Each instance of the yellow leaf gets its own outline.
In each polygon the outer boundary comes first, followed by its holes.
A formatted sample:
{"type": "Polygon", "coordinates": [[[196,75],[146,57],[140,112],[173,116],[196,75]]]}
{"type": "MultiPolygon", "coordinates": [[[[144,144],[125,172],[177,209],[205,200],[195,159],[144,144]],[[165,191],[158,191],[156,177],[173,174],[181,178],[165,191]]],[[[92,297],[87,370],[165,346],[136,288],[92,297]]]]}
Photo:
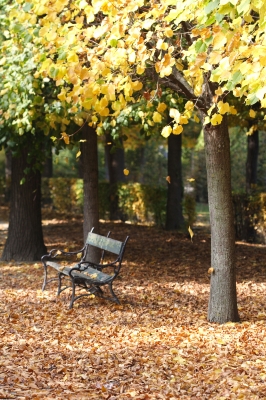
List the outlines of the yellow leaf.
{"type": "Polygon", "coordinates": [[[214,273],[214,267],[213,269],[212,267],[208,269],[208,274],[210,274],[214,273]]]}
{"type": "Polygon", "coordinates": [[[136,71],[138,75],[142,75],[145,71],[145,67],[141,65],[138,65],[136,71]]]}
{"type": "Polygon", "coordinates": [[[249,115],[251,118],[255,118],[256,116],[256,112],[254,110],[250,109],[249,111],[249,115]]]}
{"type": "Polygon", "coordinates": [[[222,56],[220,53],[221,52],[214,51],[209,55],[208,62],[208,63],[212,65],[219,64],[220,60],[221,62],[222,56]]]}
{"type": "Polygon", "coordinates": [[[174,34],[172,29],[170,27],[166,27],[168,28],[165,28],[164,33],[165,36],[169,38],[173,36],[173,34],[174,34]]]}
{"type": "Polygon", "coordinates": [[[157,123],[160,123],[162,121],[162,117],[160,113],[156,111],[153,113],[153,121],[157,123]]]}
{"type": "Polygon", "coordinates": [[[212,125],[217,125],[221,124],[223,118],[222,115],[215,113],[212,117],[210,121],[212,125]]]}
{"type": "Polygon", "coordinates": [[[185,109],[189,111],[194,109],[194,103],[192,101],[188,101],[185,105],[185,109]]]}
{"type": "Polygon", "coordinates": [[[181,115],[180,118],[179,123],[182,124],[188,124],[188,120],[187,116],[181,115]]]}
{"type": "Polygon", "coordinates": [[[77,258],[80,259],[81,258],[83,254],[81,252],[77,254],[77,258]]]}
{"type": "Polygon", "coordinates": [[[164,103],[159,103],[157,107],[157,111],[161,113],[164,112],[167,107],[168,106],[164,103]]]}
{"type": "Polygon", "coordinates": [[[133,83],[132,81],[132,87],[134,91],[138,91],[142,89],[143,85],[142,82],[138,81],[134,81],[133,83]]]}
{"type": "Polygon", "coordinates": [[[188,178],[187,181],[192,182],[196,181],[195,180],[194,178],[188,178]]]}
{"type": "Polygon", "coordinates": [[[123,171],[124,175],[127,175],[125,176],[129,175],[129,170],[128,169],[124,169],[123,171]]]}
{"type": "Polygon", "coordinates": [[[171,108],[169,112],[170,117],[174,119],[176,123],[179,123],[180,117],[180,113],[177,109],[173,108],[171,108]]]}
{"type": "Polygon", "coordinates": [[[171,126],[168,126],[164,127],[161,133],[162,136],[166,138],[172,133],[172,128],[171,126]]]}
{"type": "Polygon", "coordinates": [[[77,158],[81,155],[81,151],[78,151],[76,155],[76,159],[77,158]]]}
{"type": "Polygon", "coordinates": [[[170,185],[171,181],[170,176],[167,176],[166,179],[166,180],[170,185]]]}
{"type": "Polygon", "coordinates": [[[229,112],[233,115],[237,114],[237,111],[235,107],[234,106],[230,106],[230,108],[229,112]]]}
{"type": "Polygon", "coordinates": [[[192,239],[194,235],[194,234],[191,228],[190,227],[189,225],[188,229],[189,235],[190,233],[191,240],[192,242],[192,239]]]}
{"type": "Polygon", "coordinates": [[[62,91],[60,92],[62,93],[58,94],[57,98],[58,97],[60,101],[65,101],[66,99],[66,93],[62,91]]]}
{"type": "Polygon", "coordinates": [[[99,110],[99,114],[102,116],[108,116],[109,114],[109,108],[105,107],[107,108],[104,108],[99,110]]]}
{"type": "Polygon", "coordinates": [[[215,89],[215,93],[218,97],[219,96],[223,94],[223,90],[219,87],[216,91],[215,89]]]}
{"type": "Polygon", "coordinates": [[[219,101],[217,105],[218,107],[219,113],[221,114],[225,114],[225,113],[230,111],[230,108],[229,103],[225,102],[227,103],[223,103],[222,101],[219,101]]]}
{"type": "Polygon", "coordinates": [[[70,62],[78,63],[79,61],[79,59],[76,53],[72,52],[70,52],[67,57],[67,61],[70,62]]]}
{"type": "Polygon", "coordinates": [[[175,135],[178,135],[182,133],[183,129],[183,127],[181,125],[175,124],[173,127],[172,133],[175,135]]]}
{"type": "Polygon", "coordinates": [[[224,46],[227,41],[227,39],[224,33],[220,31],[214,36],[213,43],[213,49],[216,50],[220,50],[224,46]]]}
{"type": "Polygon", "coordinates": [[[62,137],[65,143],[68,144],[69,144],[70,140],[68,135],[64,132],[62,133],[62,137]]]}

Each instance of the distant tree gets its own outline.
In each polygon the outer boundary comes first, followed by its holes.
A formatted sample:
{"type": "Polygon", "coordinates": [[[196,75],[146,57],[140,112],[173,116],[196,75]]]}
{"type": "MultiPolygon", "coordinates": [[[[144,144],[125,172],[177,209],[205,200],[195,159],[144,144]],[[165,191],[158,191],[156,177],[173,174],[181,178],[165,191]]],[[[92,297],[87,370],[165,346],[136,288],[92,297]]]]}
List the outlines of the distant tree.
{"type": "Polygon", "coordinates": [[[124,173],[125,165],[125,157],[123,143],[121,137],[117,142],[117,146],[114,142],[111,134],[106,134],[105,139],[105,157],[108,174],[109,181],[110,185],[109,191],[110,195],[110,219],[113,220],[122,219],[123,217],[119,209],[118,186],[119,182],[125,182],[125,177],[124,173]]]}
{"type": "Polygon", "coordinates": [[[254,120],[255,121],[249,121],[249,130],[250,134],[247,135],[247,148],[246,171],[246,191],[249,195],[257,186],[257,170],[258,166],[259,146],[259,138],[258,121],[254,120]]]}

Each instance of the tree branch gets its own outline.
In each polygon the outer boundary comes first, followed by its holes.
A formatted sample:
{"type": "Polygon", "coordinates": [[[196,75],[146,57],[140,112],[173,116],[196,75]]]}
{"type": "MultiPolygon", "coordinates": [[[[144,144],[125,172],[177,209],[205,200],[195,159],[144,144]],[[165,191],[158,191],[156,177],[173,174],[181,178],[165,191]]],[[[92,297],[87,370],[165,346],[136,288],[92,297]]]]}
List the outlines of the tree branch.
{"type": "Polygon", "coordinates": [[[196,96],[193,89],[188,83],[181,73],[174,67],[173,66],[172,72],[172,76],[171,74],[168,78],[164,78],[160,80],[161,83],[177,92],[182,92],[185,97],[189,100],[193,101],[193,102],[198,109],[206,113],[207,113],[208,108],[203,98],[199,97],[196,96]]]}

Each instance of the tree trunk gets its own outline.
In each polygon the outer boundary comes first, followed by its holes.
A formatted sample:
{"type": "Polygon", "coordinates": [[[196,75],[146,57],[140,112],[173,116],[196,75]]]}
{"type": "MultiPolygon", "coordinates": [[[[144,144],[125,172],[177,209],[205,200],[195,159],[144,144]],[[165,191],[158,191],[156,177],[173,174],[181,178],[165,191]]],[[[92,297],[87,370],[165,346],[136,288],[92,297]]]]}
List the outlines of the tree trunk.
{"type": "MultiPolygon", "coordinates": [[[[82,138],[87,141],[81,143],[81,144],[83,175],[84,185],[84,217],[83,228],[84,242],[85,242],[89,231],[94,227],[94,232],[99,234],[99,211],[98,188],[98,160],[97,137],[96,130],[86,124],[82,129],[82,138]]],[[[89,259],[94,262],[99,262],[100,255],[98,249],[94,248],[91,248],[89,259]]]]}
{"type": "MultiPolygon", "coordinates": [[[[253,134],[247,136],[247,151],[246,172],[246,191],[249,195],[256,186],[257,182],[257,168],[259,149],[259,134],[258,129],[254,129],[253,134]]],[[[250,127],[255,124],[253,122],[250,127]]]]}
{"type": "Polygon", "coordinates": [[[24,177],[24,172],[25,168],[31,167],[27,162],[27,149],[24,149],[19,157],[12,157],[12,164],[11,188],[10,207],[10,211],[8,236],[2,256],[2,260],[7,261],[15,260],[16,261],[31,261],[40,260],[41,256],[46,253],[46,248],[44,244],[43,238],[41,218],[41,176],[40,172],[31,170],[26,176],[26,180],[24,184],[19,184],[24,177]]]}
{"type": "Polygon", "coordinates": [[[52,148],[50,145],[49,150],[49,156],[48,154],[43,164],[43,168],[42,177],[48,178],[52,178],[53,176],[53,157],[52,148]]]}
{"type": "Polygon", "coordinates": [[[214,270],[211,274],[211,282],[208,315],[209,322],[225,323],[229,321],[239,321],[237,306],[235,267],[235,249],[233,207],[232,203],[231,188],[230,151],[229,134],[225,115],[222,124],[217,126],[205,125],[204,130],[208,186],[208,195],[210,215],[211,235],[211,266],[214,270]]]}
{"type": "Polygon", "coordinates": [[[182,212],[182,164],[181,160],[182,148],[182,135],[177,135],[171,134],[168,138],[168,175],[170,179],[170,182],[168,182],[167,201],[166,220],[166,229],[168,230],[181,229],[184,224],[184,220],[182,212]]]}
{"type": "Polygon", "coordinates": [[[6,151],[5,154],[5,188],[4,199],[7,204],[10,200],[11,182],[11,177],[12,159],[12,154],[10,151],[6,151]]]}
{"type": "Polygon", "coordinates": [[[118,220],[122,219],[122,216],[119,207],[118,187],[117,186],[119,182],[125,182],[125,176],[123,171],[125,166],[124,159],[124,147],[116,148],[115,151],[112,151],[113,145],[112,135],[108,134],[106,136],[105,156],[108,174],[110,185],[110,220],[118,220]]]}

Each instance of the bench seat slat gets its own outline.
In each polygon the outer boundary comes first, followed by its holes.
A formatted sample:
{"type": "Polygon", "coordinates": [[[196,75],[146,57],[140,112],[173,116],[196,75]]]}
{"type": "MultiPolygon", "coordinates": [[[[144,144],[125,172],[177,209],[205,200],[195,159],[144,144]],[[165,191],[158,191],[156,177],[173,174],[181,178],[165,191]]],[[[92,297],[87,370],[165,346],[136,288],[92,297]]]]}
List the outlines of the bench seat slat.
{"type": "MultiPolygon", "coordinates": [[[[109,281],[112,277],[112,276],[103,272],[97,270],[90,267],[89,266],[86,270],[78,272],[77,270],[73,271],[72,276],[83,279],[88,280],[92,282],[99,283],[104,283],[109,281]]],[[[47,265],[52,267],[63,274],[69,276],[69,272],[72,268],[77,267],[78,267],[78,265],[74,265],[70,267],[66,266],[63,266],[59,264],[54,262],[49,261],[48,260],[47,265]]]]}
{"type": "Polygon", "coordinates": [[[72,274],[75,277],[84,279],[88,280],[93,283],[93,282],[98,283],[105,283],[109,281],[112,277],[112,276],[105,273],[101,271],[96,270],[90,267],[87,267],[85,271],[81,271],[81,272],[75,270],[72,274]]]}
{"type": "Polygon", "coordinates": [[[50,266],[57,270],[59,272],[61,272],[65,274],[66,275],[68,275],[70,270],[75,266],[73,265],[72,267],[66,266],[64,266],[55,262],[49,261],[47,261],[46,264],[48,266],[50,266]]]}

